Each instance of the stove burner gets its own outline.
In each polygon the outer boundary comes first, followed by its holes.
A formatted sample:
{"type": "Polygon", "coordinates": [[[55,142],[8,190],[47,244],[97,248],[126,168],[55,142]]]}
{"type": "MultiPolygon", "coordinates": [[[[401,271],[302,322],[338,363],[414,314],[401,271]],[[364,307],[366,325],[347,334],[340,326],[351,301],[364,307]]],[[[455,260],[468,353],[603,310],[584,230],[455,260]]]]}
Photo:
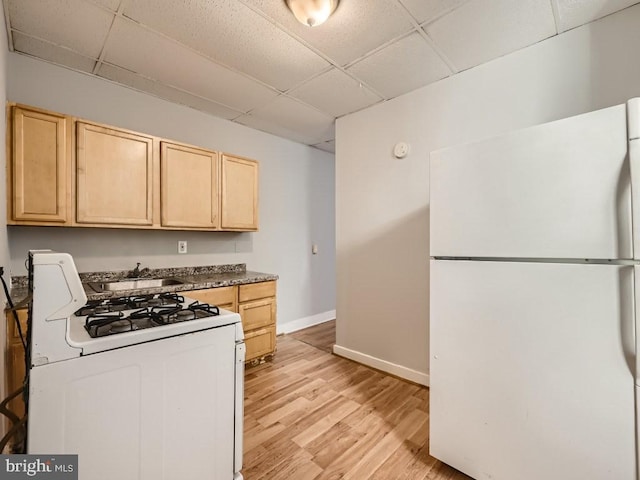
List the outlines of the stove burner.
{"type": "Polygon", "coordinates": [[[212,306],[208,304],[196,301],[189,305],[188,308],[189,310],[206,312],[208,314],[212,316],[216,316],[220,314],[218,306],[212,306]]]}
{"type": "Polygon", "coordinates": [[[111,311],[121,311],[125,310],[130,307],[126,304],[128,303],[118,303],[110,305],[111,311]]]}
{"type": "Polygon", "coordinates": [[[85,321],[85,328],[92,337],[103,336],[105,334],[100,332],[106,329],[107,333],[110,329],[110,325],[123,319],[124,315],[120,312],[109,312],[111,313],[97,314],[89,314],[85,321]]]}
{"type": "Polygon", "coordinates": [[[136,328],[132,321],[128,319],[119,320],[115,321],[109,325],[109,333],[119,333],[136,329],[136,328]]]}
{"type": "Polygon", "coordinates": [[[185,302],[185,301],[184,297],[179,295],[175,293],[164,293],[159,295],[159,298],[163,300],[165,304],[181,304],[185,302]]]}
{"type": "Polygon", "coordinates": [[[143,308],[132,313],[127,317],[132,320],[149,318],[150,316],[150,312],[148,308],[143,308]]]}
{"type": "Polygon", "coordinates": [[[145,295],[141,295],[129,297],[127,298],[127,302],[130,307],[135,308],[140,308],[148,306],[148,302],[155,296],[152,294],[145,295]]]}

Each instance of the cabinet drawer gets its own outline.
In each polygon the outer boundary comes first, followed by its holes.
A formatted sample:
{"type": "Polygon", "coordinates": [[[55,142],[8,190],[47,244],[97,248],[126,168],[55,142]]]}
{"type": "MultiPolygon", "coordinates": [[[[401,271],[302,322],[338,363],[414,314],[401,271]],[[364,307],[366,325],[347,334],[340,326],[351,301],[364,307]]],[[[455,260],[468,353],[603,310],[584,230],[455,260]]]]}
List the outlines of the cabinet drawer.
{"type": "Polygon", "coordinates": [[[239,310],[242,320],[243,328],[245,333],[260,327],[276,325],[276,307],[274,298],[267,299],[259,300],[243,303],[239,305],[239,310]]]}
{"type": "Polygon", "coordinates": [[[246,362],[262,356],[273,353],[275,350],[276,344],[275,325],[252,332],[246,334],[245,338],[246,354],[246,362]]]}
{"type": "Polygon", "coordinates": [[[211,305],[215,305],[221,308],[237,312],[237,287],[233,286],[228,287],[223,287],[183,292],[186,296],[211,305]]]}
{"type": "Polygon", "coordinates": [[[244,302],[269,297],[275,297],[276,293],[276,281],[267,281],[269,282],[264,282],[242,285],[239,286],[239,302],[244,302]]]}
{"type": "MultiPolygon", "coordinates": [[[[20,336],[18,332],[13,314],[11,311],[7,310],[6,312],[7,330],[7,335],[8,343],[20,342],[20,336]]],[[[26,341],[27,322],[28,314],[28,310],[24,309],[16,310],[18,316],[22,331],[26,341]]]]}

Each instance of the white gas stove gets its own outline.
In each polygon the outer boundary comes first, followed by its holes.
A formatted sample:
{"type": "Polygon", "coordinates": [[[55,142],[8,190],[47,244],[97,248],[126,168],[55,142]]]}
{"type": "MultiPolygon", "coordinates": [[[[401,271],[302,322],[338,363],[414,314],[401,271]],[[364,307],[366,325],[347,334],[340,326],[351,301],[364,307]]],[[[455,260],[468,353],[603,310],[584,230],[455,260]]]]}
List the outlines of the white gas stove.
{"type": "Polygon", "coordinates": [[[30,252],[29,265],[30,288],[33,295],[30,313],[30,356],[27,453],[79,455],[79,478],[89,480],[216,479],[241,480],[242,454],[244,348],[240,315],[176,294],[134,296],[88,302],[71,255],[47,251],[30,252]]]}

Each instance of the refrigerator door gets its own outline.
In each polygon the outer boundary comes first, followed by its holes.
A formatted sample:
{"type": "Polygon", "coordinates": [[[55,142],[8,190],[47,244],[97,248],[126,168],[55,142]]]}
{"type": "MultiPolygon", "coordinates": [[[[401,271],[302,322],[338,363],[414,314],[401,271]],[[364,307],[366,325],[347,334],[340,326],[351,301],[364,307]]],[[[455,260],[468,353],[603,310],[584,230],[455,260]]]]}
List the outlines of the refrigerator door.
{"type": "Polygon", "coordinates": [[[634,369],[633,266],[431,260],[430,454],[478,480],[603,479],[636,480],[634,369]]]}
{"type": "Polygon", "coordinates": [[[431,196],[431,256],[458,257],[478,257],[628,259],[633,258],[631,227],[631,200],[626,105],[622,105],[514,132],[476,143],[433,152],[431,156],[430,186],[431,196]]]}

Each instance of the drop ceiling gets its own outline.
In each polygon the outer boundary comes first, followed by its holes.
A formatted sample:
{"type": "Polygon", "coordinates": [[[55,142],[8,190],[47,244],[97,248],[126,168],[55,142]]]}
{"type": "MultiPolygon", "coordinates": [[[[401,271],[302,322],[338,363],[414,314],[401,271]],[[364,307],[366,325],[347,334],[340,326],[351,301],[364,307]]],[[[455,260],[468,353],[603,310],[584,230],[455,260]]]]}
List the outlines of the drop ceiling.
{"type": "Polygon", "coordinates": [[[385,101],[610,14],[639,2],[628,0],[342,0],[334,15],[323,25],[310,29],[296,21],[282,0],[3,0],[11,50],[96,76],[257,129],[331,152],[334,148],[334,119],[385,101]]]}

